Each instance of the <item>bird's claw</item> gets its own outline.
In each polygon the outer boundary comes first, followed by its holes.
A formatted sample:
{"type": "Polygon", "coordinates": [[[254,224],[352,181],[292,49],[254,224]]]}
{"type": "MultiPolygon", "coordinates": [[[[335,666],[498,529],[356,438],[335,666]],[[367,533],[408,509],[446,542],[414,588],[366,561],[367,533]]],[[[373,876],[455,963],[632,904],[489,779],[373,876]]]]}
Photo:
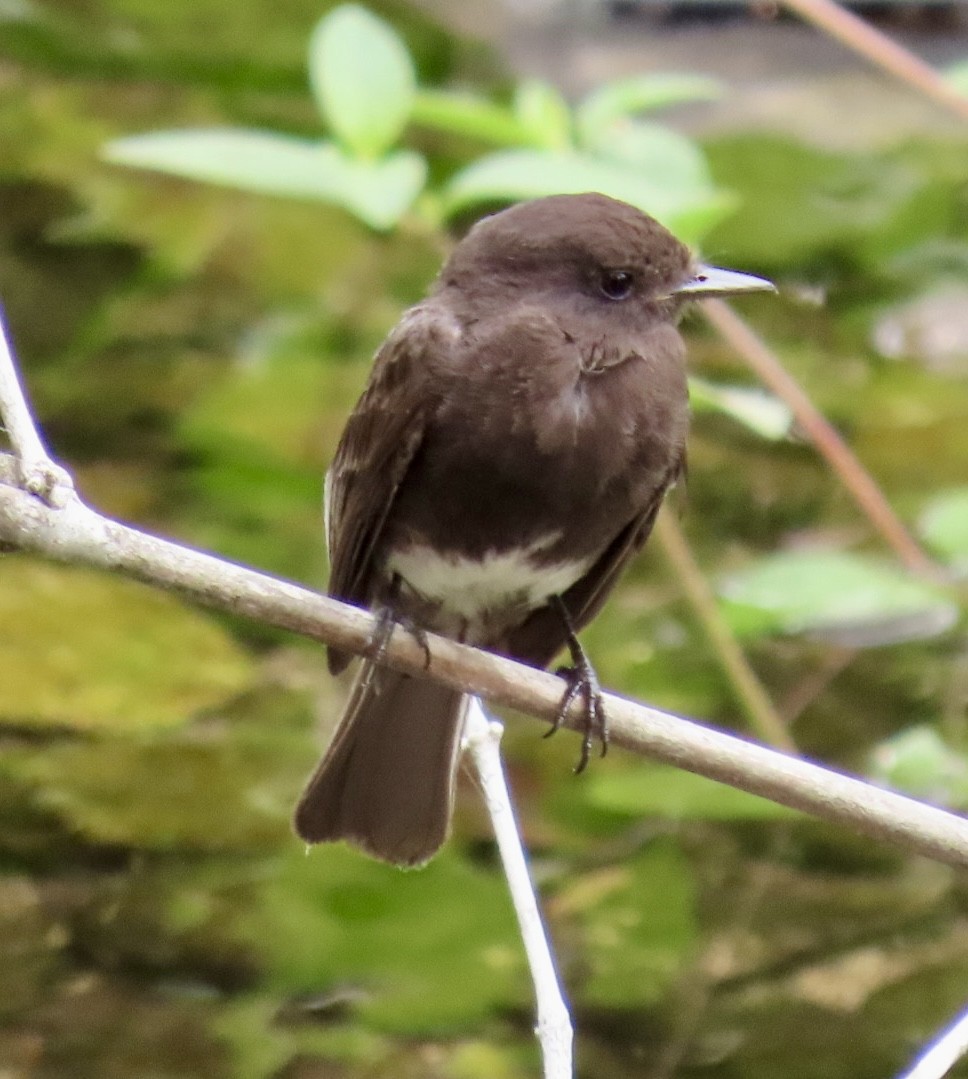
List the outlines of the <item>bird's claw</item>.
{"type": "Polygon", "coordinates": [[[600,740],[602,758],[606,755],[609,742],[608,724],[601,687],[596,673],[576,635],[570,612],[560,596],[552,596],[551,603],[558,613],[566,632],[566,638],[573,665],[560,668],[555,672],[566,680],[566,687],[551,727],[544,737],[548,737],[560,729],[571,706],[580,695],[584,697],[584,714],[583,737],[579,759],[574,769],[575,775],[583,772],[590,761],[592,746],[596,737],[600,740]]]}
{"type": "Polygon", "coordinates": [[[549,737],[560,729],[569,710],[576,699],[581,695],[584,699],[584,714],[583,737],[579,759],[574,769],[575,775],[583,772],[589,763],[593,744],[596,737],[601,741],[601,757],[606,755],[609,742],[608,726],[602,691],[596,673],[583,653],[573,665],[559,668],[556,673],[566,681],[566,687],[551,727],[544,737],[549,737]]]}
{"type": "Polygon", "coordinates": [[[394,629],[399,626],[411,635],[424,651],[424,670],[430,669],[431,657],[427,633],[410,619],[395,612],[391,606],[385,605],[378,608],[376,615],[377,621],[363,654],[375,667],[380,666],[384,661],[394,629]]]}

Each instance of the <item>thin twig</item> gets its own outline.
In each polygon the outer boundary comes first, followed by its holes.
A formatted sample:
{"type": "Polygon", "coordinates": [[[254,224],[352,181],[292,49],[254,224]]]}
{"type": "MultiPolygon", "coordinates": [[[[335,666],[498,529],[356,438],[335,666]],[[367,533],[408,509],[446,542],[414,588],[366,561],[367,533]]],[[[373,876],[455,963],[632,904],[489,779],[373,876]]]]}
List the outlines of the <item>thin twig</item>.
{"type": "MultiPolygon", "coordinates": [[[[98,514],[73,497],[63,509],[54,509],[16,488],[0,484],[0,543],[60,561],[103,568],[179,592],[195,602],[243,616],[359,654],[366,650],[376,624],[371,614],[300,587],[138,531],[98,514]]],[[[968,820],[796,758],[613,695],[605,695],[611,743],[714,779],[956,866],[968,867],[968,820]]],[[[558,710],[563,685],[557,676],[430,634],[431,673],[439,682],[551,722],[558,710]]],[[[395,634],[387,648],[386,665],[410,674],[426,677],[424,647],[408,634],[395,634]]],[[[584,730],[584,703],[576,701],[564,720],[566,727],[584,730]]]]}
{"type": "Polygon", "coordinates": [[[799,424],[838,476],[861,510],[907,568],[916,573],[934,579],[942,578],[942,571],[917,544],[895,513],[878,485],[836,430],[816,408],[809,397],[766,344],[740,316],[722,300],[706,300],[701,311],[717,331],[746,361],[761,380],[789,406],[799,424]]]}
{"type": "Polygon", "coordinates": [[[816,669],[806,672],[801,680],[794,685],[778,705],[778,710],[784,723],[788,729],[794,725],[803,713],[857,657],[859,649],[855,647],[830,645],[816,669]]]}
{"type": "Polygon", "coordinates": [[[542,1052],[544,1079],[571,1079],[573,1072],[572,1054],[573,1027],[556,971],[554,961],[528,870],[499,749],[504,726],[485,713],[478,698],[472,697],[465,727],[464,746],[474,766],[495,835],[506,879],[518,921],[536,994],[537,1022],[535,1030],[542,1052]]]}
{"type": "Polygon", "coordinates": [[[789,753],[797,753],[797,746],[719,609],[715,595],[695,560],[679,525],[671,513],[666,509],[660,512],[655,528],[655,535],[704,630],[747,718],[756,735],[766,742],[789,753]]]}
{"type": "Polygon", "coordinates": [[[940,1079],[949,1073],[956,1063],[968,1054],[968,1010],[961,1014],[957,1020],[941,1033],[933,1043],[919,1057],[913,1066],[897,1079],[940,1079]]]}
{"type": "Polygon", "coordinates": [[[968,97],[962,94],[931,66],[851,12],[831,0],[783,0],[786,6],[883,70],[888,72],[964,120],[968,120],[968,97]]]}
{"type": "Polygon", "coordinates": [[[20,485],[26,490],[52,505],[63,504],[74,487],[70,475],[52,460],[38,431],[24,396],[0,313],[0,421],[5,429],[15,456],[15,465],[18,472],[20,485]]]}

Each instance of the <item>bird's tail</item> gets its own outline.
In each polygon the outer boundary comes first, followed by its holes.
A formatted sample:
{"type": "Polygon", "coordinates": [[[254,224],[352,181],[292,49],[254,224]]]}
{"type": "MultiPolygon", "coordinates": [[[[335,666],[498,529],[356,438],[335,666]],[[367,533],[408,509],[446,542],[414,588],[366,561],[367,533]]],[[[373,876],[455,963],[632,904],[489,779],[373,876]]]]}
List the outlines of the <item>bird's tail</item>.
{"type": "Polygon", "coordinates": [[[382,860],[402,866],[417,866],[432,858],[447,837],[453,805],[455,781],[468,698],[458,692],[428,680],[411,677],[365,663],[356,679],[348,703],[329,748],[305,788],[295,813],[294,825],[298,836],[310,843],[344,839],[382,860]]]}

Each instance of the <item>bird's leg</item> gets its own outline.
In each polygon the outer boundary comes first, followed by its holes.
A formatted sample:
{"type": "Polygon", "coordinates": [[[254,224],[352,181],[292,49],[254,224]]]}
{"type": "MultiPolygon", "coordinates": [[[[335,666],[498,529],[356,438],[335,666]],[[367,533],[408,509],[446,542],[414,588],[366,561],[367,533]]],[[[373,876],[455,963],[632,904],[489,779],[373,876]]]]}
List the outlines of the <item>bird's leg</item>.
{"type": "Polygon", "coordinates": [[[547,737],[559,730],[570,707],[579,695],[583,695],[585,700],[585,720],[580,757],[575,769],[576,774],[581,773],[588,765],[594,740],[597,735],[601,743],[601,757],[606,755],[609,739],[608,728],[601,687],[596,673],[576,634],[568,611],[560,597],[552,596],[552,603],[559,615],[567,632],[567,642],[572,661],[572,666],[560,668],[555,672],[566,680],[566,688],[547,737]]]}
{"type": "Polygon", "coordinates": [[[409,618],[398,611],[398,601],[402,581],[399,575],[395,574],[383,600],[379,604],[375,610],[376,624],[367,644],[364,656],[372,663],[371,672],[383,663],[395,627],[399,626],[412,635],[424,652],[425,660],[424,667],[429,670],[431,657],[426,631],[409,618]]]}

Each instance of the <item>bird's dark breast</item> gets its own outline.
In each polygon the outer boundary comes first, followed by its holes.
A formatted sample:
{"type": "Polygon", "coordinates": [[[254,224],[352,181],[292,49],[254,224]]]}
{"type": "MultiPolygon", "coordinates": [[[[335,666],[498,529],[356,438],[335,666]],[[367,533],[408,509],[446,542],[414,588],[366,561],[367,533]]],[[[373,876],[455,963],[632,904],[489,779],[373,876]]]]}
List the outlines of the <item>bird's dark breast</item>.
{"type": "MultiPolygon", "coordinates": [[[[427,550],[459,567],[490,560],[495,574],[506,573],[511,587],[520,580],[501,557],[514,552],[538,573],[549,571],[547,595],[563,590],[580,577],[629,521],[649,506],[681,459],[688,420],[681,338],[669,325],[653,339],[651,356],[631,355],[626,361],[592,373],[577,370],[531,371],[527,378],[501,382],[500,372],[470,369],[444,393],[388,519],[383,558],[416,573],[415,553],[427,550]]],[[[536,583],[507,598],[508,606],[534,607],[541,585],[536,583]]]]}

